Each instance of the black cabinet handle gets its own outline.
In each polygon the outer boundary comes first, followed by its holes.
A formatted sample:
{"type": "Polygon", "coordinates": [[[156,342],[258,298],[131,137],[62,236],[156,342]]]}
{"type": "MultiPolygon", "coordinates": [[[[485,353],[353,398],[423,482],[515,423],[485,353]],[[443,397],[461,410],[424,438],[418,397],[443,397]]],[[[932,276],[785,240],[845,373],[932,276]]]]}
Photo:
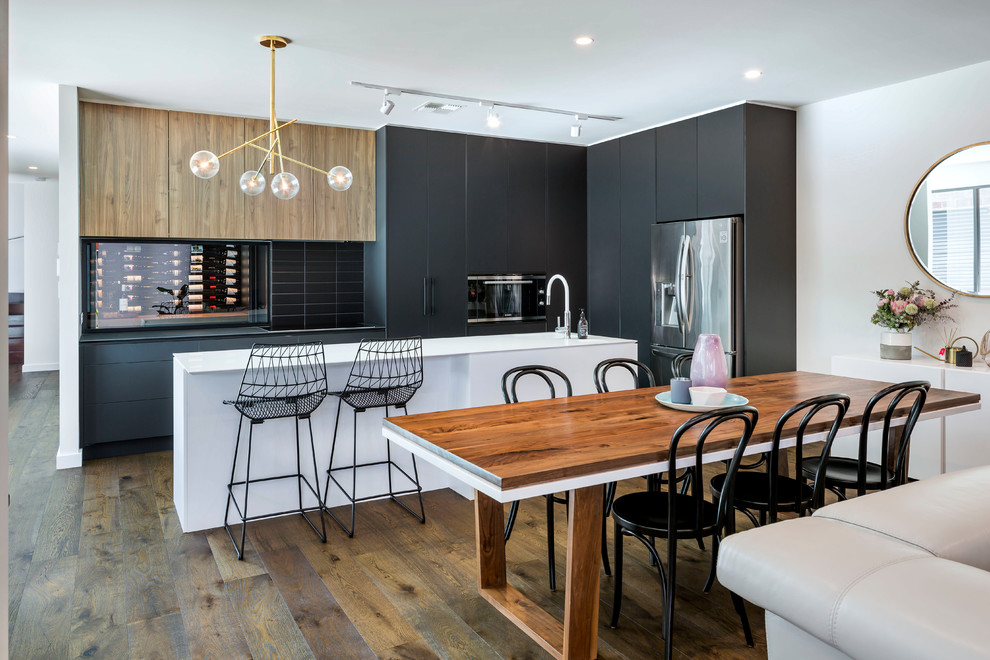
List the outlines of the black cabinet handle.
{"type": "Polygon", "coordinates": [[[428,278],[424,277],[423,280],[423,316],[428,316],[427,283],[428,278]]]}
{"type": "Polygon", "coordinates": [[[431,316],[435,315],[435,278],[430,277],[430,314],[431,316]]]}

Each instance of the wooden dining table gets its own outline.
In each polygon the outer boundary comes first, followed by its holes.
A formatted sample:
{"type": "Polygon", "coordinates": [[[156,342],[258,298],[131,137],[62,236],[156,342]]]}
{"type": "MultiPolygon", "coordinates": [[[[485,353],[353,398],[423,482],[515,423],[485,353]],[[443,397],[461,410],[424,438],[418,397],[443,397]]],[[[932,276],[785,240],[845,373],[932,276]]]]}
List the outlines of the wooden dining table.
{"type": "MultiPolygon", "coordinates": [[[[604,483],[662,472],[670,465],[669,442],[674,431],[694,414],[661,406],[654,397],[669,388],[658,387],[385,418],[382,431],[388,439],[474,488],[479,593],[555,658],[584,659],[597,657],[600,554],[604,483]],[[562,623],[506,582],[503,503],[563,491],[569,492],[564,619],[562,623]]],[[[727,390],[746,398],[760,416],[746,453],[767,452],[775,424],[784,411],[806,399],[830,393],[846,393],[852,401],[839,433],[843,435],[858,433],[866,400],[889,383],[804,372],[789,372],[730,379],[727,390]]],[[[979,394],[931,389],[920,419],[927,419],[980,409],[979,394]]],[[[707,440],[703,461],[712,462],[732,457],[736,438],[729,434],[707,440]]],[[[827,422],[809,426],[804,443],[824,439],[827,422]]],[[[677,463],[694,463],[694,448],[687,441],[678,448],[677,463]]],[[[902,424],[910,404],[906,401],[896,412],[902,424]]],[[[793,446],[796,439],[785,431],[782,448],[793,446]]],[[[883,410],[877,410],[870,422],[881,426],[883,410]]]]}

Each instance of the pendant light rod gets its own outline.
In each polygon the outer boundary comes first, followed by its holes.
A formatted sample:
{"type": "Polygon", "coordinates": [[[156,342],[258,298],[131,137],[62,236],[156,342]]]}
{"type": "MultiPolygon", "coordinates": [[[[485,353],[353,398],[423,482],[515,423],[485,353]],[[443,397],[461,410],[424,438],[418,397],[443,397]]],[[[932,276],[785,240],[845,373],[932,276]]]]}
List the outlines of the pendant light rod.
{"type": "Polygon", "coordinates": [[[350,85],[369,89],[384,90],[394,94],[398,93],[426,97],[439,98],[491,106],[495,106],[570,116],[580,115],[585,118],[606,121],[620,121],[622,117],[614,116],[598,115],[531,105],[505,102],[440,93],[382,85],[351,80],[350,85]]]}
{"type": "Polygon", "coordinates": [[[296,122],[297,120],[293,119],[278,127],[260,135],[228,151],[217,157],[218,160],[223,158],[247,146],[256,146],[253,143],[278,131],[278,130],[296,122]]]}
{"type": "MultiPolygon", "coordinates": [[[[329,175],[329,172],[307,164],[289,157],[281,156],[280,154],[280,159],[305,167],[311,170],[315,171],[324,175],[329,175]]],[[[256,149],[260,150],[265,151],[265,147],[260,147],[255,144],[249,145],[256,149]]]]}

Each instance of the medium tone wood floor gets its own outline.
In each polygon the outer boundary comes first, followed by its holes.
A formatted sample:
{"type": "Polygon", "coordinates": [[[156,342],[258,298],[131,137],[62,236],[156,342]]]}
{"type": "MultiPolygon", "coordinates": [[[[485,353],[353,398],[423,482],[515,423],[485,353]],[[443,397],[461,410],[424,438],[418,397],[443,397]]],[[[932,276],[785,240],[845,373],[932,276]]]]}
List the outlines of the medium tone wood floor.
{"type": "MultiPolygon", "coordinates": [[[[391,501],[372,502],[358,506],[356,538],[348,539],[328,517],[328,542],[322,545],[303,520],[292,516],[249,524],[246,558],[239,562],[223,529],[183,535],[173,507],[171,451],[86,462],[82,469],[54,470],[58,438],[58,373],[21,374],[12,367],[10,382],[9,648],[11,658],[493,658],[544,658],[549,657],[479,596],[476,589],[472,503],[447,490],[425,493],[427,525],[421,525],[391,501]]],[[[701,592],[711,556],[685,541],[679,548],[677,601],[674,635],[675,656],[683,658],[758,658],[767,656],[761,609],[748,606],[757,647],[747,648],[727,591],[717,584],[708,596],[701,592]]],[[[661,657],[659,579],[638,542],[627,539],[622,619],[617,630],[609,630],[613,578],[601,574],[600,658],[661,657]]],[[[543,497],[524,502],[507,553],[510,583],[559,618],[563,618],[565,523],[563,506],[557,508],[558,592],[548,591],[543,497]]],[[[644,487],[641,479],[622,483],[619,493],[644,487]]]]}

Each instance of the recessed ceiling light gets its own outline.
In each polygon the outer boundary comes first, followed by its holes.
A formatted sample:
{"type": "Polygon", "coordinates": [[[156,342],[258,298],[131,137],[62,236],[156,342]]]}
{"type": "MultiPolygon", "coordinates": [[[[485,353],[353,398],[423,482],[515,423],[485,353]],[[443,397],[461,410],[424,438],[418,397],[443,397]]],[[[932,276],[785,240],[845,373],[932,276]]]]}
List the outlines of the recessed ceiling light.
{"type": "Polygon", "coordinates": [[[590,36],[580,36],[575,39],[575,43],[580,46],[587,46],[592,44],[595,40],[590,36]]]}
{"type": "Polygon", "coordinates": [[[28,166],[28,169],[31,170],[38,170],[38,166],[28,166]]]}
{"type": "Polygon", "coordinates": [[[750,70],[745,72],[744,77],[751,80],[760,78],[763,74],[763,72],[759,70],[750,70]]]}

